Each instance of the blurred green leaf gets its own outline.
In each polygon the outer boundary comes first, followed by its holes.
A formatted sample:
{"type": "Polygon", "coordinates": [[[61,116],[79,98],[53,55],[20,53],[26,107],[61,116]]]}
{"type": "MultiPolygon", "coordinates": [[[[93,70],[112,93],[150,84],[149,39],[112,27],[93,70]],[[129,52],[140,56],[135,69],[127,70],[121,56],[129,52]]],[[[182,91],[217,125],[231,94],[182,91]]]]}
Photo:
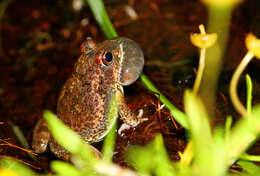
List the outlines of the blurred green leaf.
{"type": "Polygon", "coordinates": [[[218,171],[218,162],[221,158],[217,155],[223,156],[223,152],[220,148],[216,149],[213,145],[221,146],[223,145],[220,137],[216,135],[215,138],[215,142],[212,137],[210,124],[209,122],[208,115],[204,106],[202,102],[195,93],[189,90],[186,90],[184,96],[184,105],[185,111],[188,116],[188,121],[190,129],[190,137],[193,145],[194,153],[194,161],[192,165],[194,171],[196,171],[196,175],[205,176],[210,175],[212,176],[217,175],[222,171],[218,171]],[[210,167],[208,166],[210,162],[210,167]]]}
{"type": "MultiPolygon", "coordinates": [[[[229,165],[227,165],[226,160],[225,140],[224,128],[221,126],[217,126],[219,127],[215,127],[213,134],[213,143],[211,144],[212,148],[211,154],[207,157],[209,158],[205,158],[206,161],[210,162],[209,172],[211,176],[219,176],[226,175],[224,174],[228,171],[229,165]]],[[[208,165],[209,164],[205,165],[208,166],[208,165]]]]}
{"type": "Polygon", "coordinates": [[[187,119],[189,124],[188,124],[190,128],[189,128],[191,136],[192,141],[193,141],[195,152],[203,153],[206,151],[201,151],[200,147],[204,148],[208,148],[209,143],[212,143],[212,139],[210,125],[207,113],[201,101],[196,95],[196,94],[192,92],[189,90],[187,90],[184,95],[184,105],[185,111],[188,117],[187,119]]]}
{"type": "Polygon", "coordinates": [[[260,132],[260,105],[256,105],[258,106],[254,107],[252,113],[248,115],[250,116],[247,118],[243,118],[236,123],[231,132],[230,136],[230,140],[226,141],[226,145],[228,162],[229,165],[233,164],[244,151],[255,141],[258,136],[260,132]]]}
{"type": "Polygon", "coordinates": [[[151,175],[166,176],[170,175],[172,176],[176,175],[174,171],[173,167],[169,159],[166,151],[163,145],[163,141],[161,136],[157,135],[154,140],[154,141],[144,147],[132,147],[128,150],[127,155],[127,160],[137,169],[140,174],[145,175],[151,175]]]}
{"type": "Polygon", "coordinates": [[[51,166],[52,170],[57,174],[60,176],[81,176],[83,175],[78,168],[76,168],[72,165],[68,163],[60,161],[52,161],[51,166]]]}
{"type": "Polygon", "coordinates": [[[82,159],[83,159],[90,163],[93,163],[97,160],[94,156],[93,152],[91,152],[90,146],[85,144],[85,142],[81,139],[79,135],[64,124],[57,117],[57,116],[50,111],[46,109],[43,113],[43,115],[47,122],[49,126],[49,128],[53,136],[58,142],[60,145],[73,154],[75,154],[82,157],[82,159]]]}
{"type": "Polygon", "coordinates": [[[47,122],[50,130],[55,139],[67,150],[73,153],[76,153],[78,150],[79,146],[83,143],[78,135],[79,134],[77,134],[71,130],[57,118],[57,116],[50,111],[49,110],[45,110],[43,113],[43,115],[47,122]],[[70,140],[67,140],[68,139],[70,140]]]}
{"type": "Polygon", "coordinates": [[[260,155],[249,155],[245,153],[241,155],[240,158],[240,159],[250,161],[260,162],[260,155]]]}
{"type": "Polygon", "coordinates": [[[3,158],[0,163],[0,168],[4,168],[8,170],[10,170],[14,172],[19,176],[36,176],[37,174],[30,169],[25,166],[22,164],[10,159],[4,158],[3,158]]]}
{"type": "Polygon", "coordinates": [[[248,174],[249,172],[249,175],[254,176],[260,175],[260,167],[254,164],[253,162],[245,161],[240,160],[240,161],[237,162],[237,164],[241,166],[248,174]]]}

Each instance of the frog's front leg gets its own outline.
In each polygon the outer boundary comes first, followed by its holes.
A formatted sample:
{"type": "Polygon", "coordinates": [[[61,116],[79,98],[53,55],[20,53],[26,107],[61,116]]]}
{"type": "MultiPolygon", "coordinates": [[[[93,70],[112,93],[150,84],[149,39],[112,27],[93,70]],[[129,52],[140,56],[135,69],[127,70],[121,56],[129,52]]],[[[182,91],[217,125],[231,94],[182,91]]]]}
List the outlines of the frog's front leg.
{"type": "Polygon", "coordinates": [[[33,134],[32,147],[36,153],[43,153],[46,149],[49,142],[50,136],[50,131],[49,131],[47,122],[42,118],[41,117],[37,123],[34,129],[33,134]]]}
{"type": "Polygon", "coordinates": [[[131,110],[126,103],[123,97],[123,95],[121,92],[121,97],[119,111],[120,116],[124,123],[125,124],[122,124],[118,131],[118,132],[121,136],[121,132],[126,129],[128,129],[132,127],[135,127],[140,123],[149,119],[145,118],[142,118],[143,110],[139,110],[139,114],[137,115],[131,111],[131,110]]]}

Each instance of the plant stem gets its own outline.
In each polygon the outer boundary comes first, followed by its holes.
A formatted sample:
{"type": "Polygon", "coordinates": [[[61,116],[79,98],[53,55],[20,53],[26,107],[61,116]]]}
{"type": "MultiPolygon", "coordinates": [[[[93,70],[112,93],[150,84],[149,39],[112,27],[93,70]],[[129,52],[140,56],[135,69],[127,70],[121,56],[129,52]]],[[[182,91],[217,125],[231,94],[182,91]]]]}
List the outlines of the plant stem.
{"type": "MultiPolygon", "coordinates": [[[[222,58],[225,52],[226,47],[226,43],[229,29],[232,12],[233,8],[231,7],[221,7],[210,5],[208,8],[209,14],[208,18],[207,33],[217,33],[218,38],[215,44],[211,47],[207,49],[206,53],[207,57],[207,61],[202,78],[200,85],[199,95],[202,99],[204,104],[205,105],[210,117],[214,118],[215,116],[215,106],[216,94],[218,79],[221,70],[222,62],[222,58]]],[[[213,122],[214,123],[215,118],[213,122]]]]}
{"type": "Polygon", "coordinates": [[[230,93],[230,97],[233,104],[235,108],[243,117],[247,116],[247,112],[243,104],[241,103],[237,94],[237,87],[240,76],[250,61],[254,56],[253,53],[249,52],[247,52],[247,53],[242,60],[235,71],[232,77],[230,85],[230,90],[229,88],[230,93]]]}
{"type": "Polygon", "coordinates": [[[247,73],[246,75],[246,79],[247,91],[247,112],[250,113],[251,113],[252,105],[252,82],[250,77],[247,73]]]}
{"type": "Polygon", "coordinates": [[[201,24],[200,26],[199,24],[199,29],[201,33],[202,34],[206,34],[205,28],[203,24],[201,24]]]}
{"type": "MultiPolygon", "coordinates": [[[[194,93],[196,93],[197,95],[198,89],[199,89],[202,77],[205,66],[205,56],[206,48],[201,48],[200,50],[200,54],[199,63],[198,70],[196,78],[193,89],[194,93]]],[[[199,29],[201,33],[202,34],[206,34],[205,28],[204,25],[200,24],[202,25],[199,25],[199,29]]]]}
{"type": "Polygon", "coordinates": [[[198,70],[196,78],[193,89],[194,93],[197,93],[200,86],[201,81],[203,73],[203,71],[205,67],[205,58],[206,48],[202,48],[201,50],[200,48],[200,58],[199,63],[198,70]]]}

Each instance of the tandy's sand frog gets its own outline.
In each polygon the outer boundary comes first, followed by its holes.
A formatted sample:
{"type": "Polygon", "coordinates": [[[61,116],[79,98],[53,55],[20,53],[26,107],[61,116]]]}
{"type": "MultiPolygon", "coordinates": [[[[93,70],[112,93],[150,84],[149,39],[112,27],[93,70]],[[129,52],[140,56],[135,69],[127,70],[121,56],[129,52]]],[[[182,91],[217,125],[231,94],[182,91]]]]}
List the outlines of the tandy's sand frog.
{"type": "MultiPolygon", "coordinates": [[[[109,118],[108,114],[111,109],[111,99],[116,96],[120,100],[118,110],[122,120],[129,126],[135,126],[144,120],[140,117],[134,114],[125,103],[123,95],[123,86],[131,84],[137,80],[143,68],[144,62],[144,58],[143,53],[139,46],[132,40],[125,38],[114,38],[116,39],[107,40],[99,44],[95,44],[91,39],[87,39],[81,46],[82,55],[81,55],[75,64],[73,73],[65,83],[59,95],[57,106],[57,115],[65,124],[75,131],[88,143],[100,141],[110,130],[117,117],[109,118]]],[[[58,157],[62,159],[68,160],[70,156],[67,151],[60,146],[50,134],[46,122],[41,118],[34,129],[32,146],[36,153],[41,153],[45,151],[48,144],[49,143],[51,151],[58,157]]]]}

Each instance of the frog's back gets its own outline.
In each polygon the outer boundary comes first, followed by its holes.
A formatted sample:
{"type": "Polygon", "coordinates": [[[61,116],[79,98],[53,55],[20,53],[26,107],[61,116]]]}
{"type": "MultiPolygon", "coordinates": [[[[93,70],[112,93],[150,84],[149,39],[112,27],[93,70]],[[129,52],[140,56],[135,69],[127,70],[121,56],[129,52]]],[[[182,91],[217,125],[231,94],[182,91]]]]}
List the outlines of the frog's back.
{"type": "Polygon", "coordinates": [[[57,113],[60,119],[72,129],[81,135],[85,140],[89,142],[93,142],[99,140],[101,136],[105,133],[107,126],[107,121],[104,116],[106,107],[107,92],[113,91],[112,77],[106,74],[106,78],[98,63],[95,62],[95,61],[90,52],[89,56],[84,54],[80,57],[75,65],[75,69],[71,76],[66,82],[63,87],[60,93],[57,106],[57,113]],[[111,79],[106,79],[107,76],[111,79]]]}

